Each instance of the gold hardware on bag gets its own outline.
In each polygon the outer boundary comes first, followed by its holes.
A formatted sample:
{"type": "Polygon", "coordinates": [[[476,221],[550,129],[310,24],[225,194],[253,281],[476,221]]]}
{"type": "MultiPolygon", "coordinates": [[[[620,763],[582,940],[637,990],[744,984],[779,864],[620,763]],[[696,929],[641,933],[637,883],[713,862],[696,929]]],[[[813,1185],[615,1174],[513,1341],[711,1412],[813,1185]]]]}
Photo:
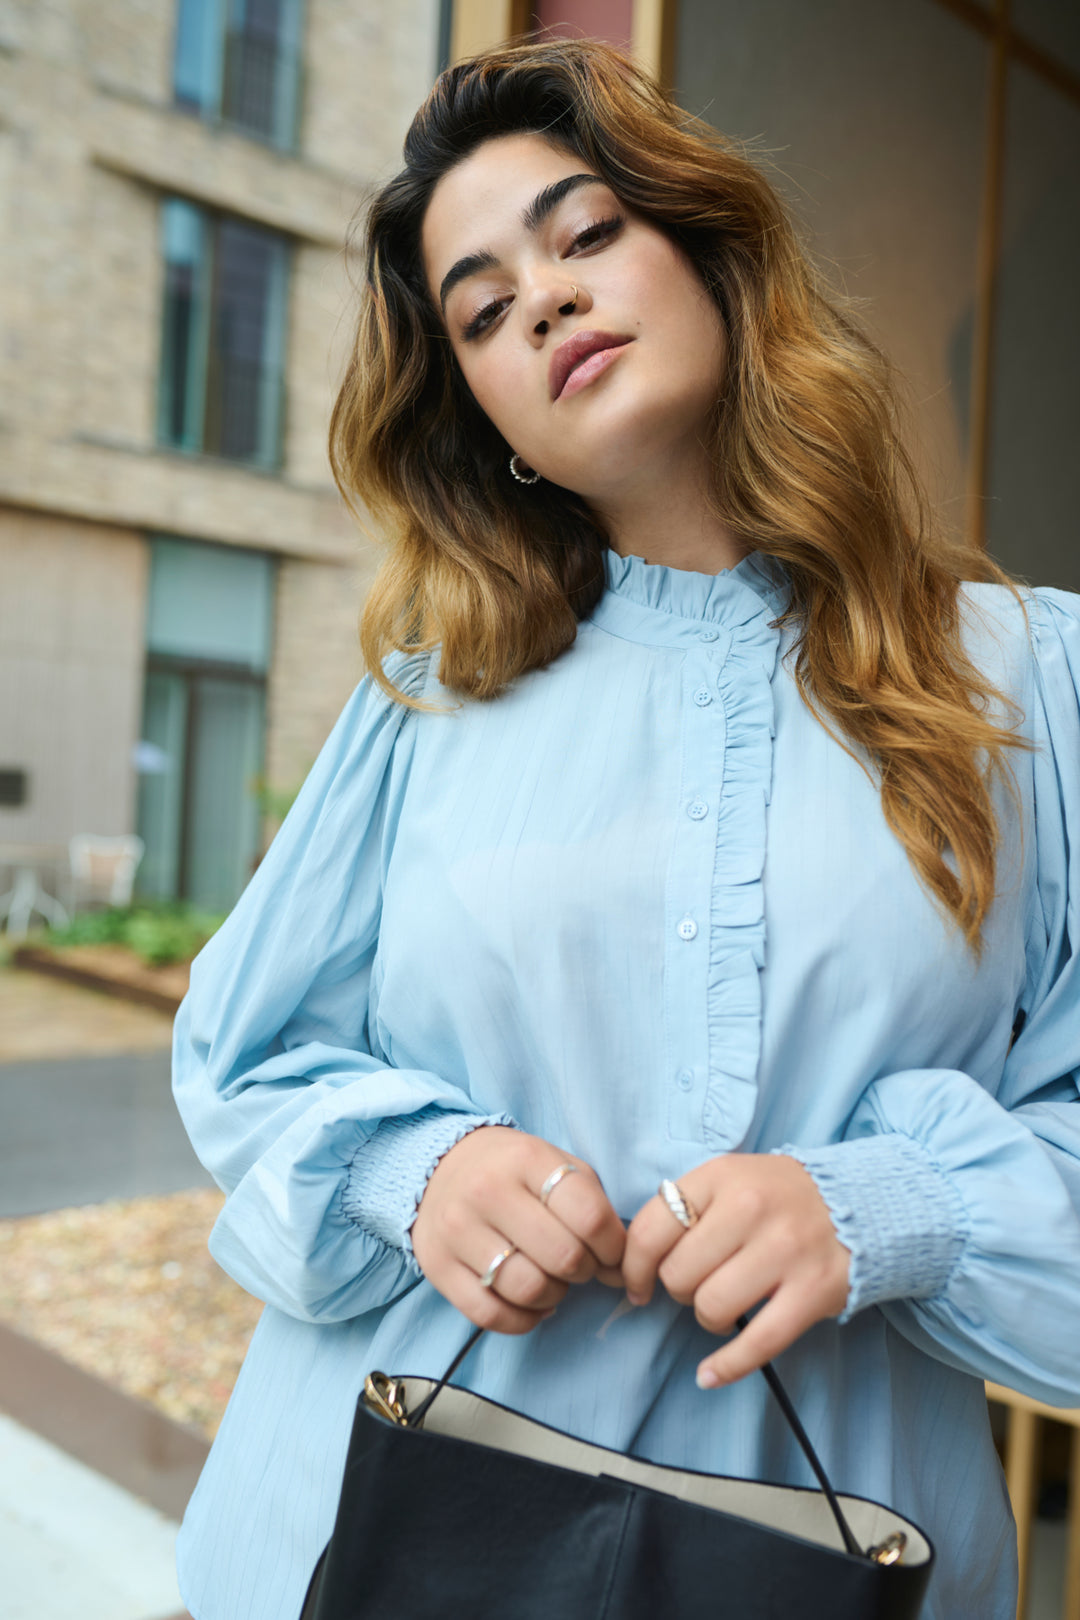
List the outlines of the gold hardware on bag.
{"type": "Polygon", "coordinates": [[[402,1426],[408,1426],[408,1416],[405,1404],[404,1387],[401,1381],[391,1379],[378,1370],[366,1375],[363,1394],[364,1403],[381,1415],[402,1426]]]}
{"type": "Polygon", "coordinates": [[[907,1543],[907,1534],[898,1531],[889,1535],[880,1543],[869,1549],[868,1556],[874,1561],[884,1566],[899,1564],[902,1560],[907,1543]]]}

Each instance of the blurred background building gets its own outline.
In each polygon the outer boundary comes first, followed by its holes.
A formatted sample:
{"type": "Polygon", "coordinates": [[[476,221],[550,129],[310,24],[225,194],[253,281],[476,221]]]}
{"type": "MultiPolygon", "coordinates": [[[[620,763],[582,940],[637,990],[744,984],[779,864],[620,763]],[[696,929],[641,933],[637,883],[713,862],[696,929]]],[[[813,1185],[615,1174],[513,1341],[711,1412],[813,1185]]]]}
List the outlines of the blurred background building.
{"type": "Polygon", "coordinates": [[[1080,349],[1075,266],[1080,260],[1080,5],[1043,0],[544,0],[129,0],[6,0],[0,29],[0,843],[63,847],[72,834],[139,832],[147,848],[137,879],[142,894],[224,909],[235,899],[260,851],[267,803],[297,787],[359,672],[355,621],[374,559],[346,518],[331,483],[325,449],[328,413],[350,326],[345,230],[366,189],[396,167],[403,130],[440,64],[533,27],[597,35],[631,46],[691,110],[753,146],[806,224],[815,245],[909,380],[918,455],[941,522],[980,537],[1004,563],[1037,582],[1080,588],[1076,532],[1080,349]]]}
{"type": "Polygon", "coordinates": [[[147,847],[137,880],[142,893],[224,910],[248,879],[261,842],[259,778],[288,795],[302,779],[359,672],[355,624],[371,562],[333,490],[325,449],[328,409],[350,329],[344,233],[366,187],[397,164],[403,130],[438,66],[438,4],[429,0],[29,0],[0,9],[0,844],[63,846],[74,833],[140,833],[147,847]]]}

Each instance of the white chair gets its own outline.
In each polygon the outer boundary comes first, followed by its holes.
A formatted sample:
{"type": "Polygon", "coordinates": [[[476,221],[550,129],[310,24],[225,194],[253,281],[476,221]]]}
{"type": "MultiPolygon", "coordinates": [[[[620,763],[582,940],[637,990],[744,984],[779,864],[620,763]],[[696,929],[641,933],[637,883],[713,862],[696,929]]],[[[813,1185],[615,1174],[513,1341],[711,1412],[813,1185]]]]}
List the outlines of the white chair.
{"type": "Polygon", "coordinates": [[[74,911],[96,902],[118,907],[130,906],[136,872],[145,850],[143,840],[134,834],[109,837],[82,834],[71,837],[69,844],[69,856],[74,911]]]}
{"type": "Polygon", "coordinates": [[[52,928],[64,928],[70,920],[63,905],[44,889],[36,866],[21,863],[13,868],[13,887],[0,897],[0,918],[8,935],[13,938],[25,938],[29,931],[32,918],[36,912],[52,928]]]}

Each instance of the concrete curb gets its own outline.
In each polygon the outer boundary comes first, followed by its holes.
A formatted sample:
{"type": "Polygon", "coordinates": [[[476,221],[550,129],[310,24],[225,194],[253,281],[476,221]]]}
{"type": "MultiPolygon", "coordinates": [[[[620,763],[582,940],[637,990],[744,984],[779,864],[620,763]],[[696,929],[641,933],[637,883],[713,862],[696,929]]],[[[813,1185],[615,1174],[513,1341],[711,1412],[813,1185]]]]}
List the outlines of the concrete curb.
{"type": "Polygon", "coordinates": [[[209,1451],[209,1443],[200,1432],[173,1422],[151,1406],[133,1398],[66,1361],[47,1348],[0,1323],[0,1406],[8,1415],[171,1518],[181,1519],[209,1451]]]}
{"type": "Polygon", "coordinates": [[[66,960],[54,952],[35,946],[22,946],[15,950],[12,957],[13,965],[24,970],[29,970],[174,1015],[179,1007],[182,997],[156,987],[102,972],[95,972],[92,968],[66,960]]]}

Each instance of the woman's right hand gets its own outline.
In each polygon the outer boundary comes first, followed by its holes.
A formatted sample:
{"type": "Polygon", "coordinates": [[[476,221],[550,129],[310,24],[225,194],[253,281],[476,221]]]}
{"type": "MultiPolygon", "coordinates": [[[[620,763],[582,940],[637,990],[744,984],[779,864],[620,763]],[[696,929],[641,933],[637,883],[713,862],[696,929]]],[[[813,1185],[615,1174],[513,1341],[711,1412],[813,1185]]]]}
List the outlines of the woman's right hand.
{"type": "Polygon", "coordinates": [[[440,1159],[423,1194],[411,1232],[414,1255],[425,1275],[442,1294],[476,1325],[501,1333],[518,1334],[530,1332],[563,1298],[569,1285],[596,1278],[610,1286],[622,1287],[620,1265],[627,1233],[592,1168],[544,1140],[511,1127],[482,1126],[471,1131],[440,1159]],[[575,1172],[562,1177],[544,1205],[538,1197],[546,1179],[560,1164],[574,1164],[575,1172]],[[496,1255],[512,1244],[516,1250],[499,1268],[493,1286],[485,1289],[479,1281],[496,1255]]]}

